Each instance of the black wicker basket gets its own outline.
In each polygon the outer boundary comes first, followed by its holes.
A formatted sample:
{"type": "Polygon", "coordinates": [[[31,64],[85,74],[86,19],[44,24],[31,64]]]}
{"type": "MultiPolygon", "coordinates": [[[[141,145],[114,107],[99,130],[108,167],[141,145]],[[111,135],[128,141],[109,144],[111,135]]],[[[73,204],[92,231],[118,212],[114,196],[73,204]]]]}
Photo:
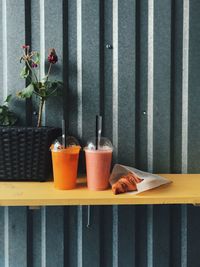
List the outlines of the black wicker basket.
{"type": "Polygon", "coordinates": [[[59,128],[47,127],[42,127],[38,128],[34,127],[0,127],[0,181],[44,181],[48,179],[52,170],[50,147],[51,143],[61,134],[61,130],[59,128]]]}

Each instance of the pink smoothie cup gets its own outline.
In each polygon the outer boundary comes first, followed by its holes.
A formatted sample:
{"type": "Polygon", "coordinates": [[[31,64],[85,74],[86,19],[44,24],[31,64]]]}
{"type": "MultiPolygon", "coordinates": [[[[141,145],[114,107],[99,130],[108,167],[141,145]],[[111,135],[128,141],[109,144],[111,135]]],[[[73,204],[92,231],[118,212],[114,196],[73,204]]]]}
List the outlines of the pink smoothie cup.
{"type": "Polygon", "coordinates": [[[109,186],[109,182],[110,172],[112,157],[113,148],[111,142],[107,139],[102,137],[100,140],[100,143],[97,150],[95,145],[94,138],[90,142],[89,140],[87,147],[84,148],[86,159],[86,163],[87,181],[87,185],[89,190],[93,190],[97,191],[102,190],[106,190],[109,186]]]}

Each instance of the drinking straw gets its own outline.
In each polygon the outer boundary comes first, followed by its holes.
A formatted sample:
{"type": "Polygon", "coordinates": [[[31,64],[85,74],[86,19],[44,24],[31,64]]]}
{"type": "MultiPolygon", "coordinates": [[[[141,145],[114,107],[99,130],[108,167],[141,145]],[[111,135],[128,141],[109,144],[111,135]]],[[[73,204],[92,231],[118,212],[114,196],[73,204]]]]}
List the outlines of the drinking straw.
{"type": "Polygon", "coordinates": [[[100,143],[102,128],[102,116],[98,116],[97,114],[96,119],[96,149],[97,151],[100,145],[100,143]]]}
{"type": "Polygon", "coordinates": [[[100,143],[102,130],[102,116],[99,116],[99,120],[97,121],[99,121],[98,126],[98,130],[99,128],[98,133],[98,147],[100,147],[100,143]]]}
{"type": "Polygon", "coordinates": [[[66,122],[63,118],[62,120],[62,145],[65,149],[66,147],[66,122]]]}

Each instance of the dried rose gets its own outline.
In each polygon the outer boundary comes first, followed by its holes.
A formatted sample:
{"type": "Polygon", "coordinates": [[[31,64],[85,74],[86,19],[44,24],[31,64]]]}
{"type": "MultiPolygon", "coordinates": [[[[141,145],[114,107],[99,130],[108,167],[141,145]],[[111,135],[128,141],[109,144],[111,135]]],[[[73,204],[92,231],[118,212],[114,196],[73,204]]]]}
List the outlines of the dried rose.
{"type": "Polygon", "coordinates": [[[58,56],[57,58],[56,52],[54,48],[50,48],[52,49],[49,49],[48,61],[53,64],[55,64],[58,60],[58,56]]]}

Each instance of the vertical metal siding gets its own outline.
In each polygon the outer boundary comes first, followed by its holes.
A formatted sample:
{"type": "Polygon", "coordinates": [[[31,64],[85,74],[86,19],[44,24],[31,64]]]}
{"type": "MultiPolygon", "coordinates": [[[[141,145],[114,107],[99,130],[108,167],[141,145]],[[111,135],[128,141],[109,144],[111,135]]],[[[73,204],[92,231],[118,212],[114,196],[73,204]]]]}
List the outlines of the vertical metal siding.
{"type": "Polygon", "coordinates": [[[188,63],[188,121],[188,172],[194,172],[198,173],[200,161],[199,156],[200,151],[199,148],[199,139],[198,137],[200,133],[199,124],[199,118],[200,120],[199,114],[198,95],[199,91],[198,70],[200,66],[200,55],[198,47],[200,37],[197,33],[199,32],[200,26],[198,17],[199,15],[198,11],[200,7],[200,3],[197,1],[189,1],[190,8],[189,17],[189,47],[188,58],[189,56],[188,63]]]}
{"type": "Polygon", "coordinates": [[[189,53],[189,13],[190,15],[189,8],[189,1],[184,1],[183,4],[183,60],[182,87],[182,171],[183,173],[187,173],[188,169],[188,88],[189,84],[188,83],[188,74],[189,68],[188,64],[189,58],[188,59],[189,53]]]}
{"type": "MultiPolygon", "coordinates": [[[[44,73],[47,48],[56,47],[60,61],[55,67],[54,77],[64,81],[64,92],[63,97],[49,100],[45,108],[44,124],[60,126],[62,115],[67,119],[69,132],[79,138],[83,145],[88,137],[94,134],[96,112],[104,115],[103,131],[112,140],[115,147],[114,161],[136,166],[142,169],[157,172],[199,172],[199,83],[200,4],[198,0],[103,0],[31,0],[1,0],[0,5],[0,47],[1,53],[0,76],[0,103],[10,93],[14,94],[24,86],[24,80],[19,78],[20,65],[19,59],[21,55],[20,46],[26,43],[31,45],[33,49],[41,51],[42,67],[44,73]]],[[[0,267],[86,267],[90,266],[99,267],[172,267],[199,267],[200,234],[198,227],[200,220],[199,208],[185,205],[161,206],[93,206],[89,209],[92,217],[88,228],[88,207],[44,207],[34,210],[24,207],[0,208],[0,267]]],[[[14,99],[11,106],[19,115],[21,124],[35,122],[36,101],[22,101],[14,99]]],[[[82,154],[80,167],[84,170],[84,158],[82,154]]]]}
{"type": "Polygon", "coordinates": [[[112,141],[113,137],[113,102],[112,98],[113,94],[113,81],[112,77],[113,73],[113,64],[112,66],[113,58],[113,48],[112,50],[113,44],[112,26],[113,16],[113,1],[111,0],[107,0],[109,1],[104,1],[103,17],[104,25],[103,38],[102,42],[103,52],[104,71],[103,76],[104,96],[103,101],[103,113],[104,117],[103,124],[104,135],[109,137],[112,141]],[[111,49],[108,48],[107,45],[111,45],[111,49]]]}
{"type": "MultiPolygon", "coordinates": [[[[63,61],[65,60],[63,57],[63,27],[63,0],[56,0],[56,7],[54,0],[44,0],[44,11],[45,9],[44,16],[44,36],[43,34],[44,41],[40,35],[40,39],[44,44],[44,58],[47,59],[48,49],[51,47],[55,47],[58,54],[59,61],[55,66],[55,71],[52,71],[53,77],[58,80],[63,80],[64,73],[63,72],[63,61]]],[[[63,99],[60,95],[59,97],[49,99],[49,100],[46,104],[46,119],[45,124],[47,125],[60,124],[60,118],[63,117],[63,111],[61,107],[63,107],[63,99]]],[[[43,2],[40,0],[39,3],[43,2]]],[[[31,22],[34,23],[34,20],[31,22]]],[[[40,11],[41,13],[41,7],[40,11]]]]}
{"type": "Polygon", "coordinates": [[[136,13],[136,21],[137,25],[136,30],[137,31],[136,38],[136,98],[135,102],[136,106],[136,155],[135,159],[136,161],[137,167],[147,171],[148,163],[148,157],[149,153],[147,153],[147,144],[148,140],[147,135],[148,137],[147,129],[148,121],[148,115],[149,113],[147,109],[148,99],[148,18],[147,13],[148,15],[148,0],[142,1],[136,1],[137,10],[136,13]]]}
{"type": "Polygon", "coordinates": [[[172,8],[172,17],[171,40],[172,47],[171,60],[171,109],[171,152],[171,172],[181,172],[182,168],[182,151],[181,153],[182,145],[182,137],[181,139],[182,133],[182,80],[183,72],[182,74],[183,52],[183,0],[173,1],[172,8]]]}
{"type": "MultiPolygon", "coordinates": [[[[122,4],[119,0],[118,7],[118,64],[118,103],[117,101],[118,107],[118,121],[116,127],[118,127],[117,137],[118,141],[118,160],[123,164],[134,165],[136,156],[135,141],[135,135],[136,129],[135,125],[136,119],[136,108],[135,110],[136,94],[136,53],[136,1],[125,0],[122,4]],[[124,119],[126,116],[126,120],[124,119]]],[[[114,52],[116,47],[113,47],[114,52]]],[[[115,75],[113,72],[113,78],[115,75]]]]}
{"type": "Polygon", "coordinates": [[[0,208],[0,245],[0,267],[45,266],[115,266],[192,266],[198,267],[199,236],[198,226],[199,222],[199,208],[197,207],[174,205],[176,206],[167,206],[159,205],[151,207],[141,206],[136,207],[132,206],[95,207],[91,206],[91,225],[87,228],[87,207],[53,207],[43,208],[36,210],[28,210],[25,208],[0,208]]]}
{"type": "Polygon", "coordinates": [[[147,4],[148,4],[148,39],[147,43],[148,47],[146,52],[148,57],[147,68],[147,156],[148,162],[147,160],[148,167],[148,171],[151,172],[153,171],[153,117],[154,113],[153,112],[154,92],[154,40],[154,0],[150,0],[147,4]]]}
{"type": "Polygon", "coordinates": [[[170,131],[171,109],[171,41],[171,0],[166,0],[162,1],[156,0],[154,2],[154,43],[153,41],[154,49],[153,58],[154,62],[153,69],[153,84],[153,171],[156,172],[164,173],[170,172],[170,131]],[[165,160],[162,160],[164,156],[165,160]]]}

